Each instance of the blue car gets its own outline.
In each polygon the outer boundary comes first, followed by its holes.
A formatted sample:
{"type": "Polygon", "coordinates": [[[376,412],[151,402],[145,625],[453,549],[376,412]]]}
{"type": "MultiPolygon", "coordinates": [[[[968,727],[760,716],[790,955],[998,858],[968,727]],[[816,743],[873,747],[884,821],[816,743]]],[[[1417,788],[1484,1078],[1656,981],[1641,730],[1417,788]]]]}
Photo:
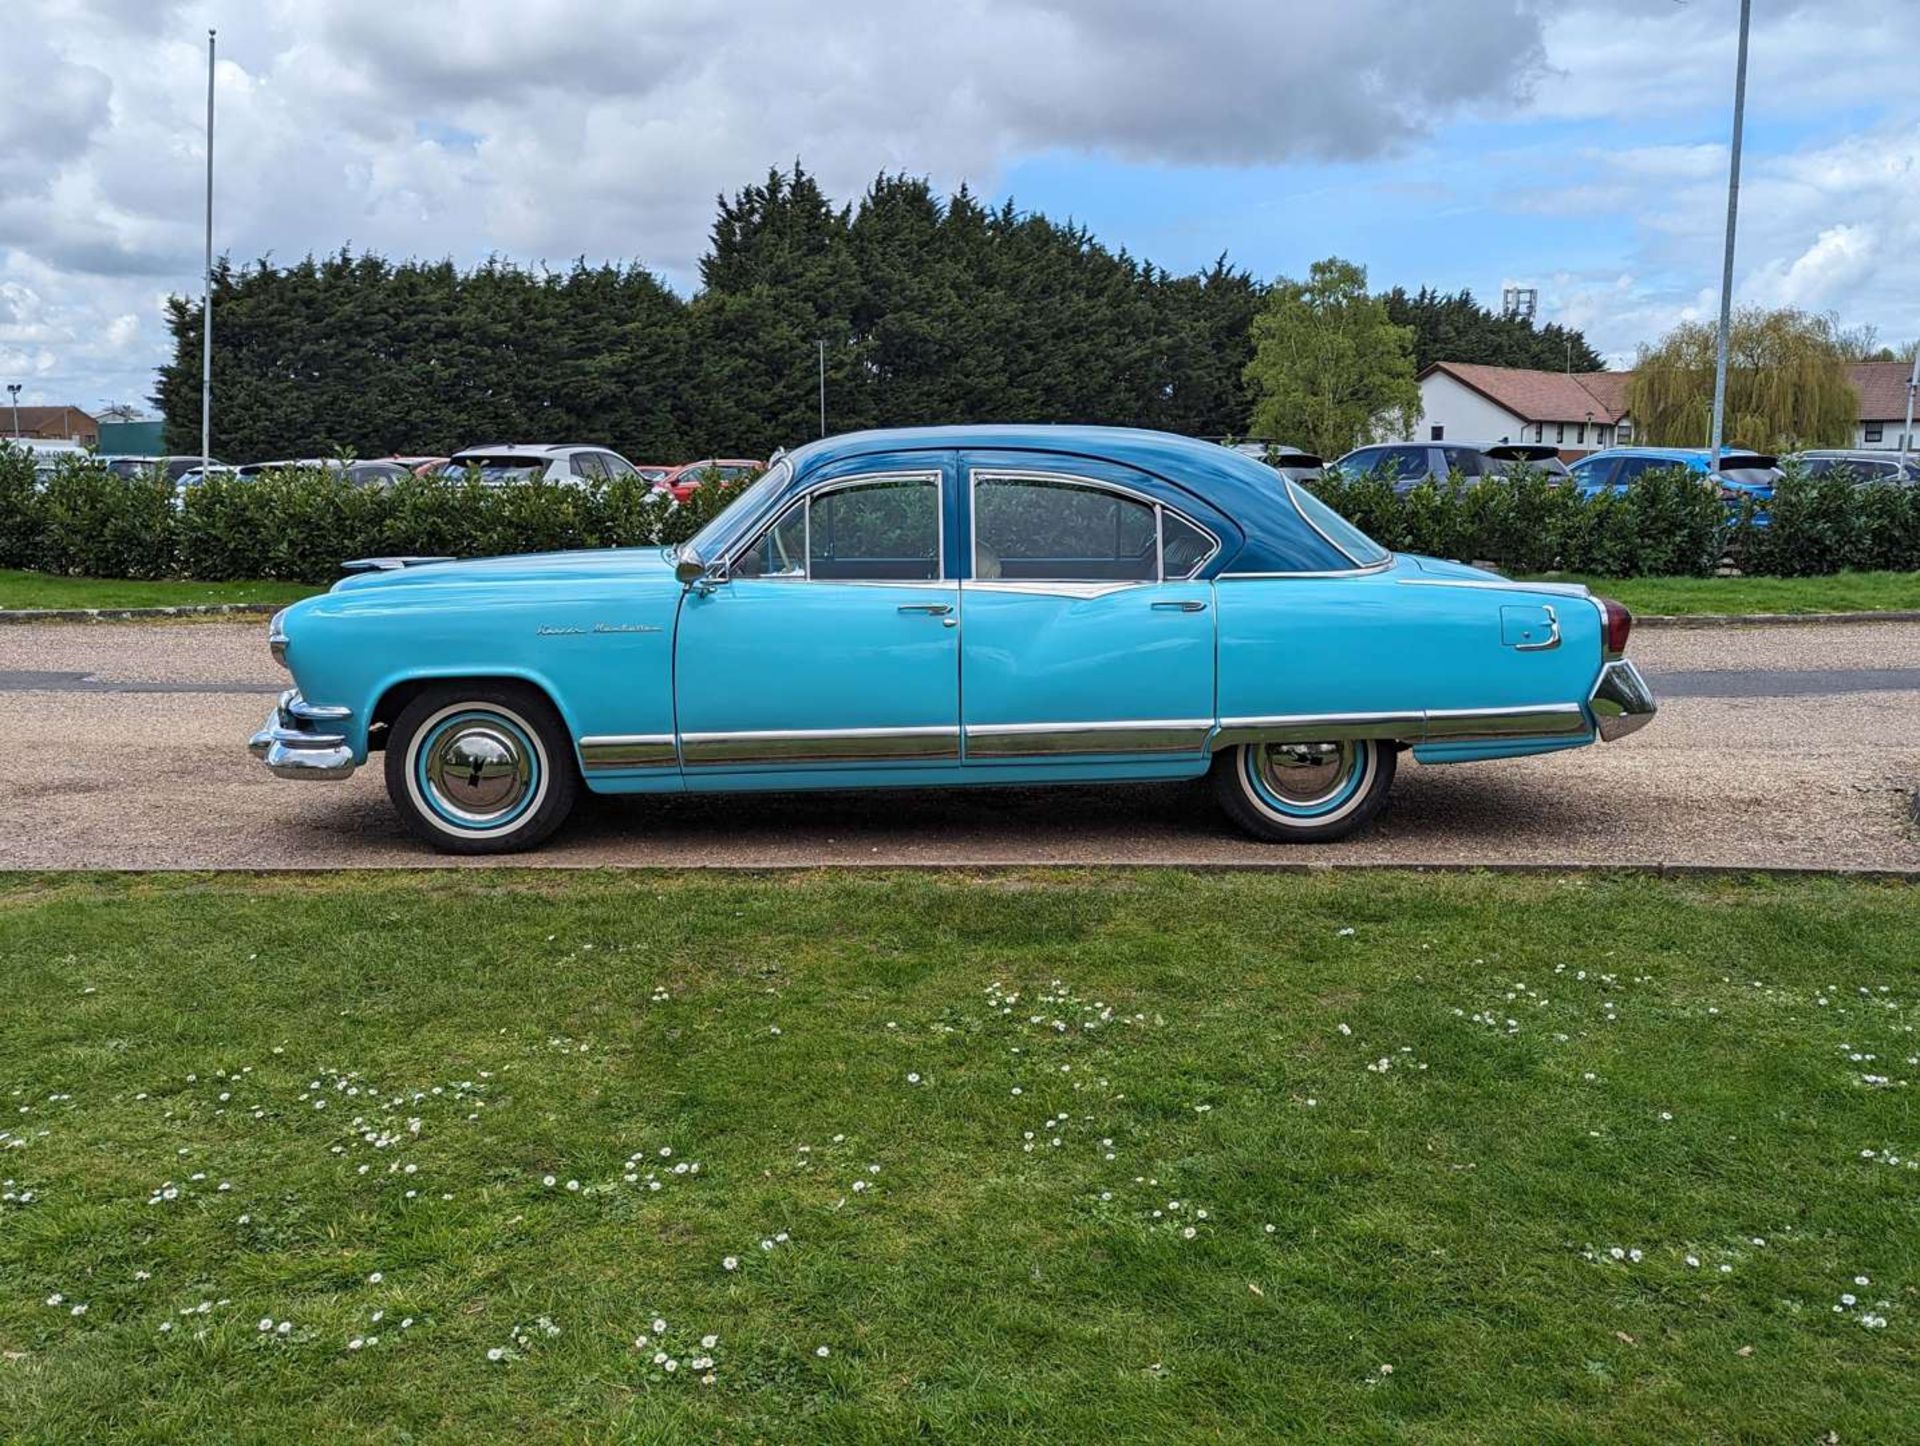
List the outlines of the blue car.
{"type": "Polygon", "coordinates": [[[1700,475],[1715,487],[1718,498],[1737,511],[1750,498],[1758,509],[1754,517],[1757,524],[1765,525],[1765,508],[1781,475],[1776,456],[1755,453],[1743,448],[1722,448],[1719,471],[1712,471],[1710,448],[1616,447],[1597,452],[1571,465],[1569,471],[1580,494],[1588,498],[1603,492],[1623,492],[1636,477],[1648,472],[1681,468],[1700,475]]]}
{"type": "Polygon", "coordinates": [[[1262,840],[1330,840],[1360,827],[1382,808],[1401,750],[1434,764],[1538,754],[1629,734],[1654,713],[1654,697],[1624,653],[1632,620],[1625,609],[1576,585],[1518,583],[1460,564],[1387,552],[1296,483],[1225,447],[1152,432],[1062,426],[971,426],[870,432],[822,440],[780,457],[686,545],[456,561],[388,558],[275,616],[268,643],[295,680],[250,746],[277,776],[341,780],[381,753],[387,791],[406,824],[433,847],[469,855],[532,847],[558,829],[581,791],[622,794],[1110,782],[1210,777],[1227,815],[1262,840]]]}

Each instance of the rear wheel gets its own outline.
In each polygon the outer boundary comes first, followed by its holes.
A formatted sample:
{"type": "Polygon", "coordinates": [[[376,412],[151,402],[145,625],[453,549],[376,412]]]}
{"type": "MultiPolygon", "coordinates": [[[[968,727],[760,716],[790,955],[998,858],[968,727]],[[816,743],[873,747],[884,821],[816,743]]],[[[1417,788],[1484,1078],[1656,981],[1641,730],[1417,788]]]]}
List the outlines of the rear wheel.
{"type": "Polygon", "coordinates": [[[1342,838],[1370,822],[1383,808],[1397,767],[1395,744],[1381,740],[1346,740],[1321,743],[1251,743],[1234,747],[1215,757],[1211,779],[1219,803],[1235,824],[1259,839],[1276,842],[1327,842],[1342,838]]]}
{"type": "Polygon", "coordinates": [[[535,847],[550,836],[570,814],[579,786],[569,737],[553,705],[536,689],[509,681],[435,684],[410,701],[395,720],[384,759],[389,796],[410,830],[441,851],[470,855],[511,852],[535,847]]]}

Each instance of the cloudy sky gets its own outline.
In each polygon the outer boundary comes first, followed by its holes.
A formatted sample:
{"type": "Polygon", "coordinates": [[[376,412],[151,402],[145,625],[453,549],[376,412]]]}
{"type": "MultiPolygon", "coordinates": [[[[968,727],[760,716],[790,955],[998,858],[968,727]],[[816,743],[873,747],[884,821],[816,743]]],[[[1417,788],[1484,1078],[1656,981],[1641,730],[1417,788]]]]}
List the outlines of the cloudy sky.
{"type": "MultiPolygon", "coordinates": [[[[845,198],[883,169],[908,171],[1089,225],[1101,238],[1177,270],[1203,266],[1221,251],[1262,275],[1295,274],[1330,252],[1366,264],[1375,285],[1466,287],[1492,301],[1509,282],[1539,287],[1543,319],[1571,321],[1617,361],[1674,321],[1715,310],[1737,0],[436,0],[15,0],[0,57],[0,381],[23,381],[25,401],[142,403],[166,348],[162,298],[200,285],[205,30],[220,28],[217,247],[240,260],[366,247],[394,255],[637,260],[689,291],[717,194],[800,158],[845,198]]],[[[1914,0],[1756,0],[1737,298],[1830,311],[1895,341],[1920,334],[1920,10],[1914,0]]]]}

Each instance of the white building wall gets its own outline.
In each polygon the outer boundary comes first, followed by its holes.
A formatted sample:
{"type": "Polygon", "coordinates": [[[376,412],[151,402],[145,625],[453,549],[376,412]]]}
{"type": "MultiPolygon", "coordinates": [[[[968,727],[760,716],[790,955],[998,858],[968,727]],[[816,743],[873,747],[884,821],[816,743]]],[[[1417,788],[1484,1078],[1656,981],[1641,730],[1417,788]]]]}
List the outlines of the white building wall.
{"type": "Polygon", "coordinates": [[[1523,420],[1443,372],[1437,372],[1420,381],[1423,415],[1414,436],[1390,439],[1395,441],[1426,442],[1431,439],[1433,426],[1443,427],[1442,441],[1476,443],[1502,440],[1522,441],[1523,420]]]}
{"type": "MultiPolygon", "coordinates": [[[[1899,451],[1904,423],[1904,417],[1878,422],[1864,421],[1856,424],[1852,446],[1859,449],[1899,451]]],[[[1920,451],[1920,411],[1917,411],[1914,432],[1909,447],[1920,451]]]]}

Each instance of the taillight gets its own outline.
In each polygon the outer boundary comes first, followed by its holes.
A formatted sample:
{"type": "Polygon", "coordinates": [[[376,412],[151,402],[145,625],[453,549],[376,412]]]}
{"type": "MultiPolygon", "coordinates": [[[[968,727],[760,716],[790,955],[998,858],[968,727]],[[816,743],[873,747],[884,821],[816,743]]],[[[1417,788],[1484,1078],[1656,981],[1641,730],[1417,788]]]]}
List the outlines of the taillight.
{"type": "Polygon", "coordinates": [[[1625,655],[1632,627],[1632,615],[1623,605],[1611,599],[1602,597],[1597,599],[1604,616],[1604,635],[1605,651],[1610,658],[1625,655]]]}

